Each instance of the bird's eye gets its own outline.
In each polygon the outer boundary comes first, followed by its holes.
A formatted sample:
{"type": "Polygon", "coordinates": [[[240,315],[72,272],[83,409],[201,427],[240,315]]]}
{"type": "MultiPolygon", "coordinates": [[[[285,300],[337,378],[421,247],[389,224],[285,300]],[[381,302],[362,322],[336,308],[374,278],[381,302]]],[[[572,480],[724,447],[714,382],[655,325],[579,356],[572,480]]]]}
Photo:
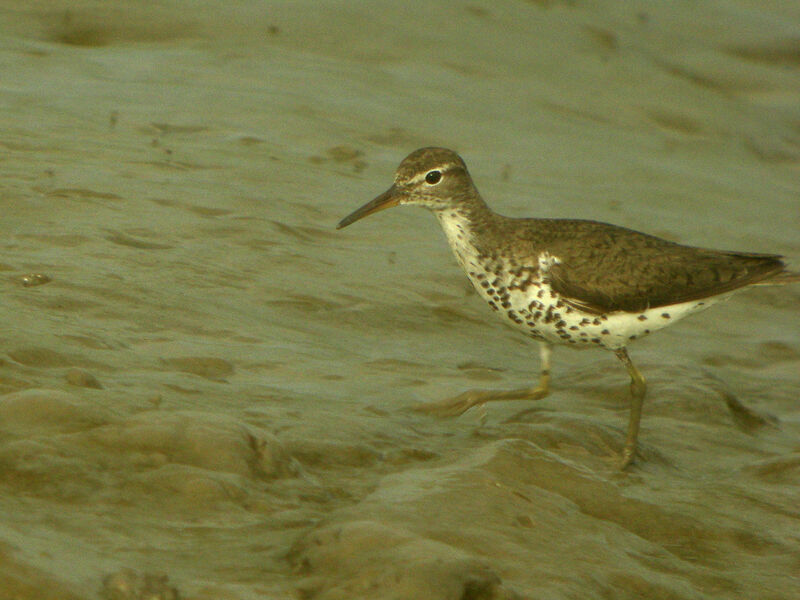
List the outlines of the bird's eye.
{"type": "Polygon", "coordinates": [[[428,184],[432,185],[437,184],[441,180],[442,176],[441,172],[437,170],[432,170],[426,174],[425,179],[428,184]]]}

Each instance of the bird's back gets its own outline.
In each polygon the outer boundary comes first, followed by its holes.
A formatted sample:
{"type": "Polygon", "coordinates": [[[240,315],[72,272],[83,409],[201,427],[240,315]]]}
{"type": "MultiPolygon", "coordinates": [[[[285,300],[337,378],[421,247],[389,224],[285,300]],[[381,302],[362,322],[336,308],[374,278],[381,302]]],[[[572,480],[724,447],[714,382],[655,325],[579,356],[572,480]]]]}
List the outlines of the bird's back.
{"type": "Polygon", "coordinates": [[[555,291],[581,308],[594,313],[621,311],[632,312],[716,296],[769,279],[785,272],[785,266],[779,255],[731,252],[686,246],[633,230],[597,221],[558,219],[515,219],[498,216],[489,243],[502,245],[522,263],[537,264],[541,254],[546,251],[553,259],[546,276],[555,291]]]}

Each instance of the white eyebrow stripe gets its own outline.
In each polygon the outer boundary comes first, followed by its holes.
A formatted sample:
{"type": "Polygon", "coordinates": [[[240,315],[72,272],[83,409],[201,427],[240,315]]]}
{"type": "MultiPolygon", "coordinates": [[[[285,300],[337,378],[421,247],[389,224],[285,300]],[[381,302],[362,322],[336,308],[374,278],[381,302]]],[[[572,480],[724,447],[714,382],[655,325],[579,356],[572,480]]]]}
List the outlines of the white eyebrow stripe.
{"type": "Polygon", "coordinates": [[[446,164],[447,165],[435,166],[430,168],[425,171],[415,175],[415,176],[408,180],[408,184],[412,184],[421,183],[430,172],[436,170],[440,171],[443,175],[454,167],[452,165],[446,164]]]}

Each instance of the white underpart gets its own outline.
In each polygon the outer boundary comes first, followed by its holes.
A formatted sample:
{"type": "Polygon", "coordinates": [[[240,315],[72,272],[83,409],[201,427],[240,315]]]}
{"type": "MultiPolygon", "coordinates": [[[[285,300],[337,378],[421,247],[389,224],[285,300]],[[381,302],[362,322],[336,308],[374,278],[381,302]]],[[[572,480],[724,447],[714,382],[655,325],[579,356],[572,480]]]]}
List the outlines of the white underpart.
{"type": "Polygon", "coordinates": [[[445,234],[449,244],[458,262],[467,273],[472,269],[478,267],[476,259],[476,252],[469,240],[470,235],[469,232],[470,227],[469,221],[458,212],[449,210],[435,211],[435,213],[445,234]]]}
{"type": "Polygon", "coordinates": [[[540,272],[545,279],[550,269],[553,265],[561,263],[561,259],[546,252],[541,252],[538,258],[538,263],[540,272]]]}
{"type": "Polygon", "coordinates": [[[633,341],[676,322],[730,296],[730,294],[639,311],[634,313],[619,311],[598,315],[568,306],[547,282],[547,273],[552,266],[562,261],[557,257],[545,252],[538,257],[539,278],[522,290],[514,287],[520,283],[519,279],[504,271],[498,275],[477,261],[477,252],[470,242],[469,223],[463,216],[453,211],[437,211],[437,216],[455,256],[478,292],[488,303],[496,305],[499,316],[511,326],[537,338],[578,348],[601,346],[611,349],[621,348],[633,341]],[[511,306],[506,308],[497,300],[496,289],[503,289],[508,295],[506,302],[511,306]],[[549,310],[559,318],[547,322],[541,317],[549,310]],[[482,285],[482,281],[499,282],[488,290],[482,285]]]}

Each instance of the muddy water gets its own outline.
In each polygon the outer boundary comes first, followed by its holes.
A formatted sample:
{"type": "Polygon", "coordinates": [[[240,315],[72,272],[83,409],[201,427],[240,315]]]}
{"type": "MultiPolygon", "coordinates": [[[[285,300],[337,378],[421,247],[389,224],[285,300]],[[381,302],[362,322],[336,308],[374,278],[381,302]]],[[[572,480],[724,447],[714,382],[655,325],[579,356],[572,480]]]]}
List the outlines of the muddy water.
{"type": "Polygon", "coordinates": [[[799,13],[792,3],[740,2],[716,6],[545,2],[487,4],[373,3],[367,8],[346,3],[179,3],[151,8],[112,2],[1,4],[2,308],[0,327],[0,596],[18,598],[309,598],[793,598],[798,588],[800,465],[800,289],[757,288],[631,347],[631,355],[649,380],[640,463],[627,475],[614,470],[627,418],[627,380],[612,355],[556,349],[553,394],[536,404],[499,403],[444,422],[407,409],[472,387],[515,388],[536,378],[536,346],[501,324],[468,288],[430,214],[394,209],[336,233],[337,220],[388,186],[398,160],[420,145],[437,144],[459,149],[489,204],[507,214],[601,219],[696,245],[786,254],[799,267],[800,183],[799,13]]]}

